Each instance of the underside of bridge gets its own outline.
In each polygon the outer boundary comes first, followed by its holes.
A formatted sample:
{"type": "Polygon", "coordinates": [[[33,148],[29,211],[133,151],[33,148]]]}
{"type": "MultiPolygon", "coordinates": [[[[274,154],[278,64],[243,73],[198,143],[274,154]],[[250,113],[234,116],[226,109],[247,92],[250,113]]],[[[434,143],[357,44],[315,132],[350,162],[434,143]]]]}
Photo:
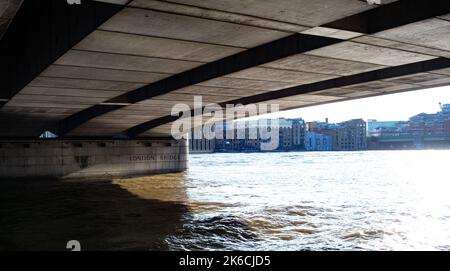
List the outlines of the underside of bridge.
{"type": "Polygon", "coordinates": [[[25,138],[36,137],[46,130],[53,131],[63,138],[110,138],[120,134],[130,137],[166,137],[170,135],[171,107],[176,103],[193,104],[193,95],[202,95],[204,103],[278,103],[282,110],[338,101],[450,84],[450,0],[389,0],[373,1],[351,0],[228,0],[224,1],[204,0],[172,0],[168,1],[136,0],[83,1],[72,5],[63,0],[17,1],[0,0],[0,77],[0,138],[25,138]]]}

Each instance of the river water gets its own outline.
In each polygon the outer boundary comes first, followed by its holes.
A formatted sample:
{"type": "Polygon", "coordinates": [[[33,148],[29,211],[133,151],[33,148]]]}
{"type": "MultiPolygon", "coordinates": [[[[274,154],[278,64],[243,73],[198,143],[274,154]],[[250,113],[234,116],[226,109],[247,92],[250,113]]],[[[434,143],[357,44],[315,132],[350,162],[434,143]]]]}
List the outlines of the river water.
{"type": "Polygon", "coordinates": [[[377,152],[331,152],[191,155],[190,171],[185,178],[188,203],[192,211],[188,216],[181,232],[169,237],[168,241],[172,249],[317,250],[414,250],[418,249],[435,250],[450,250],[450,151],[381,151],[377,152]]]}
{"type": "Polygon", "coordinates": [[[190,155],[189,170],[183,173],[124,179],[72,181],[2,182],[0,249],[65,249],[66,240],[80,240],[83,249],[98,249],[240,250],[450,250],[450,150],[420,151],[315,152],[257,153],[223,153],[190,155]]]}

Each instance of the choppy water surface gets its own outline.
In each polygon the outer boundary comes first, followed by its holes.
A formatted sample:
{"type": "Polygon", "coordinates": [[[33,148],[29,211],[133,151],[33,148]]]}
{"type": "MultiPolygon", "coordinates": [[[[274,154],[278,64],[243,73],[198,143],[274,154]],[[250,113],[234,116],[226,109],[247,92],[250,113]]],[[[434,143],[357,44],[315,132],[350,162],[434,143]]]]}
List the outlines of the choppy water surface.
{"type": "Polygon", "coordinates": [[[166,239],[171,249],[320,250],[400,250],[407,249],[450,250],[450,151],[384,151],[380,152],[341,152],[222,154],[190,155],[190,169],[185,178],[187,201],[190,211],[186,216],[181,230],[166,239]]]}
{"type": "Polygon", "coordinates": [[[127,179],[75,180],[58,181],[44,180],[0,181],[0,250],[58,249],[65,250],[66,242],[73,239],[81,241],[83,250],[151,249],[194,250],[417,250],[450,250],[450,151],[321,152],[224,154],[190,155],[190,167],[188,172],[127,179]]]}

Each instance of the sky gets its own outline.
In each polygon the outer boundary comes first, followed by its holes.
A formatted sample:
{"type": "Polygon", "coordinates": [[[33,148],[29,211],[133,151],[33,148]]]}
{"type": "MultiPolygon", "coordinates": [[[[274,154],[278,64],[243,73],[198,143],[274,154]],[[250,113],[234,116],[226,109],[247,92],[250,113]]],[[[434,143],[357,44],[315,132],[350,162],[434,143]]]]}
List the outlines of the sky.
{"type": "Polygon", "coordinates": [[[434,88],[386,95],[341,102],[284,111],[260,116],[261,117],[275,118],[279,117],[290,118],[302,118],[307,121],[324,121],[327,117],[330,123],[334,123],[356,118],[369,119],[375,119],[379,121],[402,120],[407,120],[412,116],[421,113],[435,113],[440,111],[439,102],[443,104],[450,103],[450,86],[434,88]]]}

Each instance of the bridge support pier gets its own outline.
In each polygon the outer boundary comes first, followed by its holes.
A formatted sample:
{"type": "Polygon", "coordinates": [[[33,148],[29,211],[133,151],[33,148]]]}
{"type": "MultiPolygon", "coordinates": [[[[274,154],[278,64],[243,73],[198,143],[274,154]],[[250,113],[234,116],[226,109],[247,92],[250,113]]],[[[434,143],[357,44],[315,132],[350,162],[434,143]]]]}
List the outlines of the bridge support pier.
{"type": "Polygon", "coordinates": [[[0,140],[0,178],[32,178],[49,177],[53,178],[90,177],[123,177],[137,175],[148,175],[152,174],[184,171],[187,167],[188,150],[186,140],[160,139],[144,139],[140,140],[0,140]]]}

